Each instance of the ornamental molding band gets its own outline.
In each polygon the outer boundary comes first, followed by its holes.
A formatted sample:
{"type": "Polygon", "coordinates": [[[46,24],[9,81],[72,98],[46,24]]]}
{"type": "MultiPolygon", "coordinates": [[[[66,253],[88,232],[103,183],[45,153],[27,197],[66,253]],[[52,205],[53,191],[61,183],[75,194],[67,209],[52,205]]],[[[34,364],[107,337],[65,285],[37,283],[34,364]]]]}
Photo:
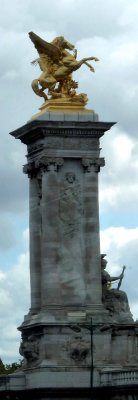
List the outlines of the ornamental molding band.
{"type": "Polygon", "coordinates": [[[32,144],[28,145],[28,154],[33,153],[40,152],[42,149],[43,151],[44,145],[43,143],[34,143],[36,144],[32,144]]]}

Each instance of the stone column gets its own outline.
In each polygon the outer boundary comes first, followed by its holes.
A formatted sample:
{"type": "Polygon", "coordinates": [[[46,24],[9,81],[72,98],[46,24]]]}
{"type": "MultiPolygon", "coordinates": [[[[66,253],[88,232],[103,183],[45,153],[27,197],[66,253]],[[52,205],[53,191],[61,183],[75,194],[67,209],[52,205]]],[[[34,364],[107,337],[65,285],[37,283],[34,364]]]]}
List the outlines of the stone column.
{"type": "Polygon", "coordinates": [[[64,162],[64,166],[62,169],[60,179],[60,190],[59,211],[60,233],[60,249],[59,256],[60,260],[59,264],[60,278],[60,283],[62,298],[62,304],[67,307],[72,309],[72,306],[84,306],[86,293],[85,284],[84,257],[83,227],[83,215],[84,211],[83,200],[82,173],[80,164],[80,160],[73,160],[70,158],[65,158],[64,162]]]}
{"type": "Polygon", "coordinates": [[[41,200],[41,171],[36,170],[34,163],[30,163],[24,166],[23,173],[28,173],[29,179],[29,221],[30,249],[30,274],[31,296],[31,313],[37,313],[41,307],[41,224],[41,204],[40,206],[41,200]]]}
{"type": "Polygon", "coordinates": [[[61,303],[61,296],[59,276],[59,248],[61,244],[59,236],[59,186],[58,169],[62,166],[63,162],[63,158],[50,158],[43,156],[40,161],[43,165],[42,188],[42,201],[41,205],[42,223],[42,237],[41,246],[42,254],[41,252],[42,259],[41,282],[41,302],[42,308],[50,307],[55,308],[61,303]]]}
{"type": "Polygon", "coordinates": [[[83,158],[82,163],[84,170],[84,187],[83,191],[84,195],[84,216],[83,220],[84,240],[84,247],[85,251],[84,260],[85,280],[86,286],[86,305],[101,303],[101,268],[100,249],[99,226],[99,212],[98,189],[98,173],[100,170],[100,166],[104,166],[104,158],[99,158],[95,159],[83,158]]]}

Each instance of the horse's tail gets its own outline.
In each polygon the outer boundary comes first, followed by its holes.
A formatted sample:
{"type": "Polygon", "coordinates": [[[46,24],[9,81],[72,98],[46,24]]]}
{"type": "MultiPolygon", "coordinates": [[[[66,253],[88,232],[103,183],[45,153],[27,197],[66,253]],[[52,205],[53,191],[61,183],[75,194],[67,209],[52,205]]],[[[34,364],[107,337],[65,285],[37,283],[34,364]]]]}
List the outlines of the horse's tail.
{"type": "Polygon", "coordinates": [[[38,79],[34,79],[32,82],[32,86],[31,84],[33,90],[38,96],[43,97],[44,97],[45,100],[47,100],[47,96],[46,95],[43,91],[44,90],[40,89],[38,85],[39,83],[38,79]]]}

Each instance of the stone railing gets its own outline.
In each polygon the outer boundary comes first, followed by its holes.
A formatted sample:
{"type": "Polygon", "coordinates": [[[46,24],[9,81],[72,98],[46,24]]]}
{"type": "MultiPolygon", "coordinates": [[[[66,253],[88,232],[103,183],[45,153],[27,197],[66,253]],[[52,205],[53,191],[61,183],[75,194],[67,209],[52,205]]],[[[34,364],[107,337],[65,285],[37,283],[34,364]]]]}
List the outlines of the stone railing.
{"type": "Polygon", "coordinates": [[[125,385],[129,385],[138,384],[138,368],[136,369],[131,369],[115,370],[111,370],[110,368],[110,371],[106,370],[107,371],[101,371],[100,374],[100,386],[110,386],[125,385]]]}

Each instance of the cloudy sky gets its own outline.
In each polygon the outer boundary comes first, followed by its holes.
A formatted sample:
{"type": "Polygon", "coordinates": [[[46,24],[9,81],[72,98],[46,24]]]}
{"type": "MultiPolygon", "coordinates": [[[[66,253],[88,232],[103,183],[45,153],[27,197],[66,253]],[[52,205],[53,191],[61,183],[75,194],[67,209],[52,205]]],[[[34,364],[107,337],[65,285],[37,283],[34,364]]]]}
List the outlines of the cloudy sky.
{"type": "Polygon", "coordinates": [[[74,43],[78,51],[78,58],[94,55],[101,60],[94,65],[96,71],[94,75],[84,66],[74,74],[79,83],[79,91],[87,93],[89,98],[88,107],[94,109],[99,115],[100,120],[118,122],[101,140],[101,156],[105,157],[106,163],[100,174],[100,216],[101,238],[101,252],[106,252],[109,264],[109,270],[112,274],[120,272],[123,265],[127,266],[122,288],[127,292],[134,319],[138,319],[138,274],[137,270],[138,248],[138,141],[137,133],[138,113],[138,0],[22,0],[4,0],[0,0],[2,12],[0,16],[0,50],[1,54],[0,73],[1,122],[0,143],[1,150],[0,163],[0,219],[1,223],[0,236],[0,357],[6,362],[17,361],[20,357],[18,352],[20,337],[17,327],[22,323],[24,314],[28,312],[30,302],[29,295],[28,238],[28,181],[26,176],[22,174],[22,166],[25,162],[26,147],[10,136],[9,132],[25,124],[38,109],[41,104],[41,99],[34,94],[31,88],[31,80],[38,77],[39,71],[36,67],[32,67],[30,62],[37,57],[37,53],[28,36],[28,31],[33,31],[47,41],[51,41],[55,36],[64,35],[66,39],[74,43]]]}

